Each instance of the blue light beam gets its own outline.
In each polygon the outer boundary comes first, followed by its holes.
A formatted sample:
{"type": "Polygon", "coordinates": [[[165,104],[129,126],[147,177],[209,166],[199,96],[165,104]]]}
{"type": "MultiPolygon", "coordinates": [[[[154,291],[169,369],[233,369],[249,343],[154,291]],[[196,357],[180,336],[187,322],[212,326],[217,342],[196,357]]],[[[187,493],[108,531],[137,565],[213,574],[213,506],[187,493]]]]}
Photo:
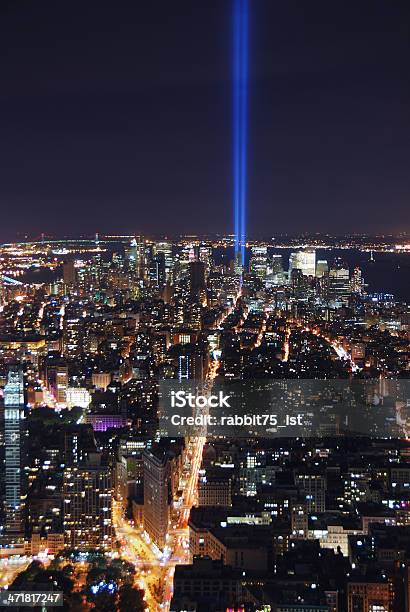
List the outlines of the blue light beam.
{"type": "Polygon", "coordinates": [[[242,266],[245,262],[246,228],[247,188],[248,104],[248,31],[249,13],[248,0],[234,0],[234,10],[233,21],[234,27],[233,54],[234,58],[233,67],[233,181],[234,215],[235,258],[240,257],[242,266]]]}

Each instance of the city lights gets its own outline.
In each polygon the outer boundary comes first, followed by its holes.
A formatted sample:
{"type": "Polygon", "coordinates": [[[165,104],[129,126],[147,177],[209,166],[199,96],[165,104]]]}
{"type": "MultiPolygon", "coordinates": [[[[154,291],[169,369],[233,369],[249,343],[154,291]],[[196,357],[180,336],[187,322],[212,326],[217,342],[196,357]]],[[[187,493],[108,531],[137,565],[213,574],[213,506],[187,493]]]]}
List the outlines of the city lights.
{"type": "Polygon", "coordinates": [[[105,3],[89,0],[83,3],[9,2],[0,19],[2,51],[0,225],[0,606],[93,612],[410,612],[410,281],[408,63],[409,6],[399,3],[322,3],[231,0],[224,2],[137,2],[105,3]]]}

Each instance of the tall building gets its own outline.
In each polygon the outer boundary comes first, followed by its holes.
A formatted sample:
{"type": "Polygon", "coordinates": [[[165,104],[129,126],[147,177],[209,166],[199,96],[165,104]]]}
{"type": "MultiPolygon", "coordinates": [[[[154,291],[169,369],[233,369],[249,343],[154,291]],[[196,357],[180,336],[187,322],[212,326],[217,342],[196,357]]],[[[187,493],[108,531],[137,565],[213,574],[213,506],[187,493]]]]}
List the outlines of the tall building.
{"type": "Polygon", "coordinates": [[[284,271],[283,267],[282,254],[273,254],[268,260],[267,275],[265,281],[266,287],[273,286],[278,286],[283,285],[287,283],[288,278],[284,271]]]}
{"type": "Polygon", "coordinates": [[[63,265],[63,280],[65,285],[74,285],[76,282],[77,278],[76,271],[73,260],[72,260],[65,262],[63,265]]]}
{"type": "Polygon", "coordinates": [[[163,254],[165,263],[165,272],[166,282],[172,283],[173,279],[173,272],[174,260],[173,255],[172,242],[163,240],[155,243],[155,250],[156,254],[163,254]]]}
{"type": "Polygon", "coordinates": [[[297,269],[301,270],[304,276],[310,276],[314,277],[316,273],[316,254],[315,250],[302,250],[294,252],[290,253],[289,266],[289,277],[293,270],[297,269]]]}
{"type": "Polygon", "coordinates": [[[181,348],[178,358],[177,373],[179,383],[183,380],[203,380],[206,374],[208,363],[208,356],[204,353],[191,345],[187,345],[186,347],[181,348]]]}
{"type": "Polygon", "coordinates": [[[53,360],[50,356],[46,365],[46,381],[48,390],[59,404],[66,404],[66,396],[68,385],[68,367],[65,361],[57,358],[53,360]]]}
{"type": "Polygon", "coordinates": [[[267,247],[257,247],[253,246],[251,250],[251,256],[249,264],[249,269],[250,273],[260,278],[265,279],[267,274],[268,262],[267,251],[267,247]]]}
{"type": "Polygon", "coordinates": [[[190,278],[190,291],[194,294],[198,294],[206,289],[205,268],[205,263],[198,261],[194,261],[189,264],[190,278]]]}
{"type": "Polygon", "coordinates": [[[158,287],[163,287],[166,283],[166,273],[165,258],[164,253],[159,253],[156,255],[151,257],[149,261],[148,271],[149,279],[152,285],[158,287]]]}
{"type": "Polygon", "coordinates": [[[84,324],[82,314],[79,309],[71,305],[65,309],[65,313],[63,327],[63,335],[64,355],[70,357],[78,357],[82,354],[84,346],[84,324]]]}
{"type": "Polygon", "coordinates": [[[328,286],[329,298],[332,302],[337,303],[346,304],[351,293],[350,275],[349,268],[341,258],[336,258],[333,263],[329,271],[329,281],[328,286]]]}
{"type": "Polygon", "coordinates": [[[271,273],[274,274],[279,274],[283,273],[283,266],[282,255],[280,254],[273,254],[270,259],[270,263],[271,273]]]}
{"type": "Polygon", "coordinates": [[[129,247],[125,249],[125,257],[128,264],[128,269],[133,273],[140,278],[143,278],[145,273],[145,240],[143,236],[135,236],[131,242],[129,247]]]}
{"type": "Polygon", "coordinates": [[[233,264],[233,270],[234,274],[238,277],[242,277],[244,266],[244,261],[245,257],[243,253],[239,250],[239,251],[235,253],[235,258],[233,264]]]}
{"type": "Polygon", "coordinates": [[[24,416],[24,378],[22,369],[18,365],[9,367],[6,385],[4,391],[4,429],[5,463],[5,533],[8,542],[18,542],[24,534],[24,501],[22,477],[23,473],[22,458],[22,420],[24,416]]]}
{"type": "Polygon", "coordinates": [[[316,276],[317,278],[321,278],[327,274],[328,272],[328,264],[327,260],[318,260],[316,264],[316,276]]]}
{"type": "Polygon", "coordinates": [[[211,268],[212,262],[212,247],[207,246],[203,244],[199,246],[198,253],[198,258],[200,262],[204,263],[205,267],[205,269],[206,279],[208,276],[211,268]]]}
{"type": "Polygon", "coordinates": [[[161,449],[157,450],[146,450],[143,457],[144,467],[144,529],[152,539],[159,549],[163,549],[166,543],[166,539],[170,514],[171,500],[171,482],[170,478],[171,474],[170,465],[167,454],[161,449]]]}
{"type": "Polygon", "coordinates": [[[64,470],[63,481],[63,523],[66,547],[87,550],[95,548],[102,548],[110,552],[112,545],[113,528],[112,523],[112,505],[113,487],[111,467],[102,463],[101,457],[97,452],[89,455],[88,460],[85,464],[66,466],[64,470]]]}
{"type": "Polygon", "coordinates": [[[361,269],[358,266],[354,269],[351,281],[351,288],[352,292],[358,294],[362,294],[364,290],[365,285],[361,269]]]}
{"type": "Polygon", "coordinates": [[[308,287],[308,280],[307,276],[305,276],[300,268],[295,268],[291,271],[289,280],[292,288],[292,295],[297,298],[301,298],[305,297],[308,287]]]}

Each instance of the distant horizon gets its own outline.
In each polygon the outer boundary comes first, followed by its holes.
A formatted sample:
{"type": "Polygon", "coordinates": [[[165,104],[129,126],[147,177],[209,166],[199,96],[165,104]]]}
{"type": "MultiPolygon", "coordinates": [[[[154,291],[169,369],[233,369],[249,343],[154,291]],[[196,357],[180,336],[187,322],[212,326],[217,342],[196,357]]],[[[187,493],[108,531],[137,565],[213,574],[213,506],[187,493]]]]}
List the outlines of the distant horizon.
{"type": "MultiPolygon", "coordinates": [[[[127,233],[123,232],[95,232],[97,233],[84,232],[64,234],[52,233],[54,234],[34,235],[26,234],[22,235],[16,234],[13,239],[0,241],[0,245],[29,242],[36,243],[51,241],[57,241],[82,240],[91,242],[96,241],[96,234],[98,233],[98,241],[109,239],[114,241],[139,236],[155,240],[176,240],[188,238],[208,240],[217,239],[230,239],[234,240],[234,232],[185,232],[169,234],[160,233],[149,231],[137,231],[127,233]]],[[[371,238],[410,238],[410,231],[390,232],[369,232],[363,231],[334,233],[329,231],[305,231],[303,232],[277,232],[263,236],[254,234],[248,235],[247,242],[260,241],[270,241],[277,238],[295,239],[312,238],[318,239],[371,238]]]]}
{"type": "MultiPolygon", "coordinates": [[[[59,240],[81,238],[93,239],[97,232],[101,236],[131,236],[140,235],[145,236],[177,238],[183,236],[200,236],[219,237],[234,236],[234,227],[229,227],[215,230],[205,228],[201,231],[191,228],[172,231],[164,231],[160,223],[158,229],[154,229],[155,224],[145,224],[141,227],[134,230],[121,228],[117,229],[107,227],[107,223],[102,223],[102,227],[89,228],[88,222],[83,229],[79,223],[78,230],[70,228],[66,230],[48,229],[17,230],[0,228],[0,244],[17,242],[41,240],[42,233],[46,238],[59,240]]],[[[410,228],[398,229],[387,228],[383,230],[378,228],[372,229],[367,228],[357,229],[344,229],[334,230],[330,225],[328,229],[319,228],[305,229],[277,229],[271,232],[252,229],[250,222],[246,240],[263,240],[279,237],[297,237],[306,236],[311,237],[315,236],[322,237],[326,236],[333,237],[362,236],[375,237],[392,236],[390,237],[410,236],[410,228]]],[[[198,221],[198,226],[203,225],[198,221]]]]}

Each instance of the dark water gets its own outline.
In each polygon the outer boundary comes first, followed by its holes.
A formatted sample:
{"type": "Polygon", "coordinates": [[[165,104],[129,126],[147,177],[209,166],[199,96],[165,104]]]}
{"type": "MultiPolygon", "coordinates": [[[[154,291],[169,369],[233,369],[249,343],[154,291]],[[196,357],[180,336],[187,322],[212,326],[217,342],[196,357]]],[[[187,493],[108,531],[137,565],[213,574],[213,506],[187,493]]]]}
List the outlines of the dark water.
{"type": "MultiPolygon", "coordinates": [[[[392,293],[396,299],[410,302],[410,254],[382,253],[374,252],[374,262],[370,262],[370,254],[358,250],[330,249],[323,250],[319,249],[315,252],[317,259],[327,260],[330,266],[335,257],[341,257],[349,267],[351,271],[357,266],[361,268],[365,281],[368,285],[367,291],[371,293],[392,293]]],[[[270,249],[270,251],[282,255],[284,269],[288,270],[289,254],[296,249],[270,249]]],[[[233,249],[219,249],[215,259],[226,262],[233,257],[233,249]]],[[[249,260],[250,252],[249,249],[246,256],[249,260]]]]}
{"type": "Polygon", "coordinates": [[[62,273],[60,268],[55,271],[51,270],[48,268],[40,268],[34,267],[27,270],[22,276],[18,277],[18,280],[24,283],[35,284],[50,283],[62,277],[62,273]]]}
{"type": "MultiPolygon", "coordinates": [[[[368,285],[367,291],[377,293],[392,293],[399,300],[410,302],[410,254],[378,253],[374,253],[374,262],[370,262],[370,254],[357,251],[332,251],[332,255],[335,253],[339,256],[345,259],[351,269],[358,265],[361,268],[365,281],[368,285]]],[[[322,252],[323,259],[327,258],[322,252]]]]}

